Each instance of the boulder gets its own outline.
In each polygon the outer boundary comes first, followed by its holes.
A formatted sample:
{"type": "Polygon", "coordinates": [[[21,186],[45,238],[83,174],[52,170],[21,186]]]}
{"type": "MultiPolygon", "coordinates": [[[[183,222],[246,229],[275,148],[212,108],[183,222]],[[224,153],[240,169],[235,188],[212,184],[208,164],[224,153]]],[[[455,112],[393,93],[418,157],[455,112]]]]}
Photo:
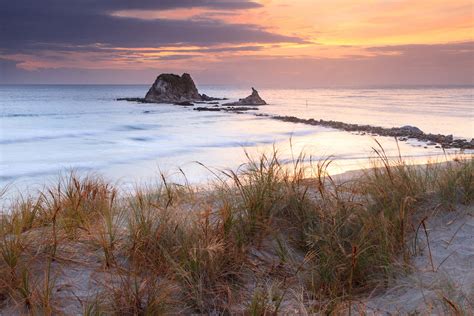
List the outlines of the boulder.
{"type": "Polygon", "coordinates": [[[226,98],[221,98],[211,97],[205,94],[202,94],[201,97],[202,101],[215,101],[226,100],[226,98]]]}
{"type": "Polygon", "coordinates": [[[252,94],[249,96],[238,101],[224,104],[222,105],[231,106],[244,106],[249,105],[253,106],[260,105],[264,105],[268,104],[259,96],[257,89],[256,91],[252,86],[252,94]]]}
{"type": "Polygon", "coordinates": [[[187,106],[192,106],[195,104],[189,101],[181,101],[183,102],[178,102],[174,103],[174,105],[187,106]]]}
{"type": "Polygon", "coordinates": [[[414,126],[406,125],[407,126],[402,126],[400,129],[410,134],[423,134],[423,131],[418,128],[414,126]]]}
{"type": "Polygon", "coordinates": [[[204,111],[215,112],[222,111],[222,108],[215,107],[209,108],[211,107],[197,107],[192,110],[199,111],[204,111]]]}
{"type": "Polygon", "coordinates": [[[197,101],[202,100],[201,95],[199,94],[194,82],[189,74],[185,73],[181,76],[173,74],[160,74],[151,87],[145,97],[146,102],[161,103],[177,103],[197,101]]]}

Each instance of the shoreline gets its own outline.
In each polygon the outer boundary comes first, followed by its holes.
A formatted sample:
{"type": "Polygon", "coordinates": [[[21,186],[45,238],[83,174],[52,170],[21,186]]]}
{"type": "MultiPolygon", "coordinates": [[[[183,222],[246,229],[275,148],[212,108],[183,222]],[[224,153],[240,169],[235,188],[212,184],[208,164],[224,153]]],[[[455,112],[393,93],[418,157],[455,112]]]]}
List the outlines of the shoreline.
{"type": "MultiPolygon", "coordinates": [[[[45,175],[40,178],[35,176],[31,178],[27,175],[21,176],[15,179],[10,179],[4,182],[0,189],[6,189],[2,200],[14,199],[18,196],[26,192],[33,197],[45,188],[50,186],[55,183],[58,179],[63,178],[71,172],[80,175],[90,175],[99,176],[115,186],[124,190],[129,191],[137,187],[146,186],[155,184],[155,176],[144,178],[134,178],[121,176],[117,178],[111,175],[113,172],[109,170],[83,170],[71,168],[64,168],[55,173],[45,175]]],[[[360,174],[372,168],[371,161],[376,158],[370,156],[345,159],[334,157],[328,154],[327,158],[331,157],[332,163],[328,172],[333,178],[345,177],[354,174],[360,174]],[[350,164],[345,164],[346,160],[354,162],[350,164]]],[[[441,153],[437,154],[432,154],[409,156],[411,155],[402,155],[402,158],[412,166],[440,165],[452,162],[457,159],[472,159],[474,153],[441,153]]],[[[215,180],[212,172],[206,171],[198,176],[198,180],[193,178],[189,182],[188,174],[185,173],[186,180],[182,179],[183,167],[179,165],[162,171],[170,176],[170,180],[174,175],[179,178],[172,180],[174,184],[183,184],[187,181],[194,187],[199,188],[207,186],[215,180]]],[[[233,167],[216,167],[211,165],[204,167],[204,169],[233,170],[233,167]]],[[[281,159],[282,164],[288,167],[292,164],[290,156],[285,159],[281,159]]],[[[388,157],[393,163],[399,159],[399,154],[394,154],[388,157]]],[[[303,163],[308,166],[311,159],[307,158],[303,163]]],[[[312,180],[313,176],[308,176],[305,180],[312,180]]],[[[198,162],[194,162],[197,167],[202,165],[198,162]]],[[[320,161],[325,159],[322,156],[320,161]]]]}

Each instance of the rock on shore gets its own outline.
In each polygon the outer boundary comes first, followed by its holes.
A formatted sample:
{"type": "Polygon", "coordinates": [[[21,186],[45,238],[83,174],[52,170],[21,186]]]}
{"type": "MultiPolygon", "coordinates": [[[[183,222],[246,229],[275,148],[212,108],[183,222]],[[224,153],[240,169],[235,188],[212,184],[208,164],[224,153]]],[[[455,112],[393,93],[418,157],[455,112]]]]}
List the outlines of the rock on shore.
{"type": "Polygon", "coordinates": [[[248,105],[252,106],[261,105],[265,105],[267,104],[259,95],[257,90],[252,87],[252,94],[249,96],[245,98],[241,99],[239,99],[239,101],[223,104],[225,106],[244,106],[248,105]]]}

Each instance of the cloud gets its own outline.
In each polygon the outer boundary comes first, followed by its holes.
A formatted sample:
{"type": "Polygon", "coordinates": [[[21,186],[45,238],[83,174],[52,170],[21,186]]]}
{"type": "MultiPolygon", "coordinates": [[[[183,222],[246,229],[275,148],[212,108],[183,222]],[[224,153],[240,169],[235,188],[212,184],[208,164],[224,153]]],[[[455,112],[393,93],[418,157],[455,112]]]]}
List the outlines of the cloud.
{"type": "Polygon", "coordinates": [[[380,53],[397,53],[401,55],[411,54],[415,53],[418,55],[422,55],[435,52],[441,54],[462,54],[467,52],[472,54],[474,51],[474,42],[459,42],[461,43],[437,44],[420,44],[398,45],[392,45],[382,46],[370,47],[366,50],[373,52],[380,53]]]}
{"type": "Polygon", "coordinates": [[[240,10],[261,7],[253,1],[169,0],[162,1],[142,0],[138,1],[118,0],[17,0],[3,2],[0,14],[0,50],[4,53],[22,53],[45,49],[56,49],[60,47],[86,46],[97,44],[112,47],[157,47],[169,45],[216,45],[226,43],[238,44],[253,43],[304,42],[297,37],[280,35],[265,30],[255,25],[231,24],[215,20],[181,20],[159,19],[145,20],[136,18],[113,16],[112,13],[119,10],[167,10],[175,8],[192,8],[199,7],[223,10],[240,10]]]}
{"type": "Polygon", "coordinates": [[[122,0],[68,0],[67,2],[62,0],[44,0],[40,1],[30,0],[19,0],[5,4],[5,10],[26,11],[30,10],[37,12],[64,12],[68,11],[75,12],[106,12],[124,10],[164,10],[186,8],[199,8],[222,9],[245,9],[262,7],[262,5],[253,1],[245,0],[152,0],[142,0],[138,1],[122,0]]]}
{"type": "MultiPolygon", "coordinates": [[[[276,57],[272,56],[231,56],[217,61],[199,62],[194,69],[174,65],[169,62],[158,68],[149,67],[141,70],[113,69],[91,70],[72,68],[44,69],[35,71],[15,70],[12,62],[4,61],[8,73],[5,75],[14,77],[17,83],[139,83],[150,84],[160,72],[170,72],[181,73],[190,70],[198,84],[220,84],[265,87],[294,88],[306,88],[344,86],[398,86],[421,85],[474,85],[474,50],[474,42],[449,44],[384,46],[368,48],[375,55],[369,56],[364,55],[348,56],[340,58],[318,58],[287,56],[276,57]]],[[[0,72],[0,83],[14,83],[0,72]]]]}

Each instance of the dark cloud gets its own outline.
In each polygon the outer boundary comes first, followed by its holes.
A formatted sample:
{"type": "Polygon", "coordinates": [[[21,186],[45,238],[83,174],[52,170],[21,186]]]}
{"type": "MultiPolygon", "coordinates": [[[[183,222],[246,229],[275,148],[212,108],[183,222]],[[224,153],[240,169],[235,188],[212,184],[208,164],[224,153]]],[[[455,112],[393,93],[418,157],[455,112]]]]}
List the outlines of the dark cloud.
{"type": "Polygon", "coordinates": [[[40,49],[56,49],[61,46],[69,48],[80,45],[84,46],[99,43],[105,46],[134,48],[139,47],[158,47],[168,45],[213,45],[225,43],[250,43],[263,42],[267,43],[284,42],[303,42],[299,38],[272,33],[253,25],[230,24],[214,20],[178,20],[160,19],[148,20],[124,17],[112,16],[113,11],[133,9],[140,10],[157,10],[200,7],[214,9],[236,10],[253,8],[261,5],[251,1],[171,0],[142,0],[138,1],[120,0],[16,0],[14,1],[3,1],[0,13],[0,49],[5,53],[31,52],[40,49]]]}
{"type": "Polygon", "coordinates": [[[16,0],[6,2],[2,6],[5,12],[16,12],[44,14],[45,13],[49,14],[53,12],[66,14],[71,13],[100,13],[124,10],[163,10],[189,8],[229,9],[245,9],[261,7],[261,5],[253,1],[245,0],[66,0],[16,0]]]}

